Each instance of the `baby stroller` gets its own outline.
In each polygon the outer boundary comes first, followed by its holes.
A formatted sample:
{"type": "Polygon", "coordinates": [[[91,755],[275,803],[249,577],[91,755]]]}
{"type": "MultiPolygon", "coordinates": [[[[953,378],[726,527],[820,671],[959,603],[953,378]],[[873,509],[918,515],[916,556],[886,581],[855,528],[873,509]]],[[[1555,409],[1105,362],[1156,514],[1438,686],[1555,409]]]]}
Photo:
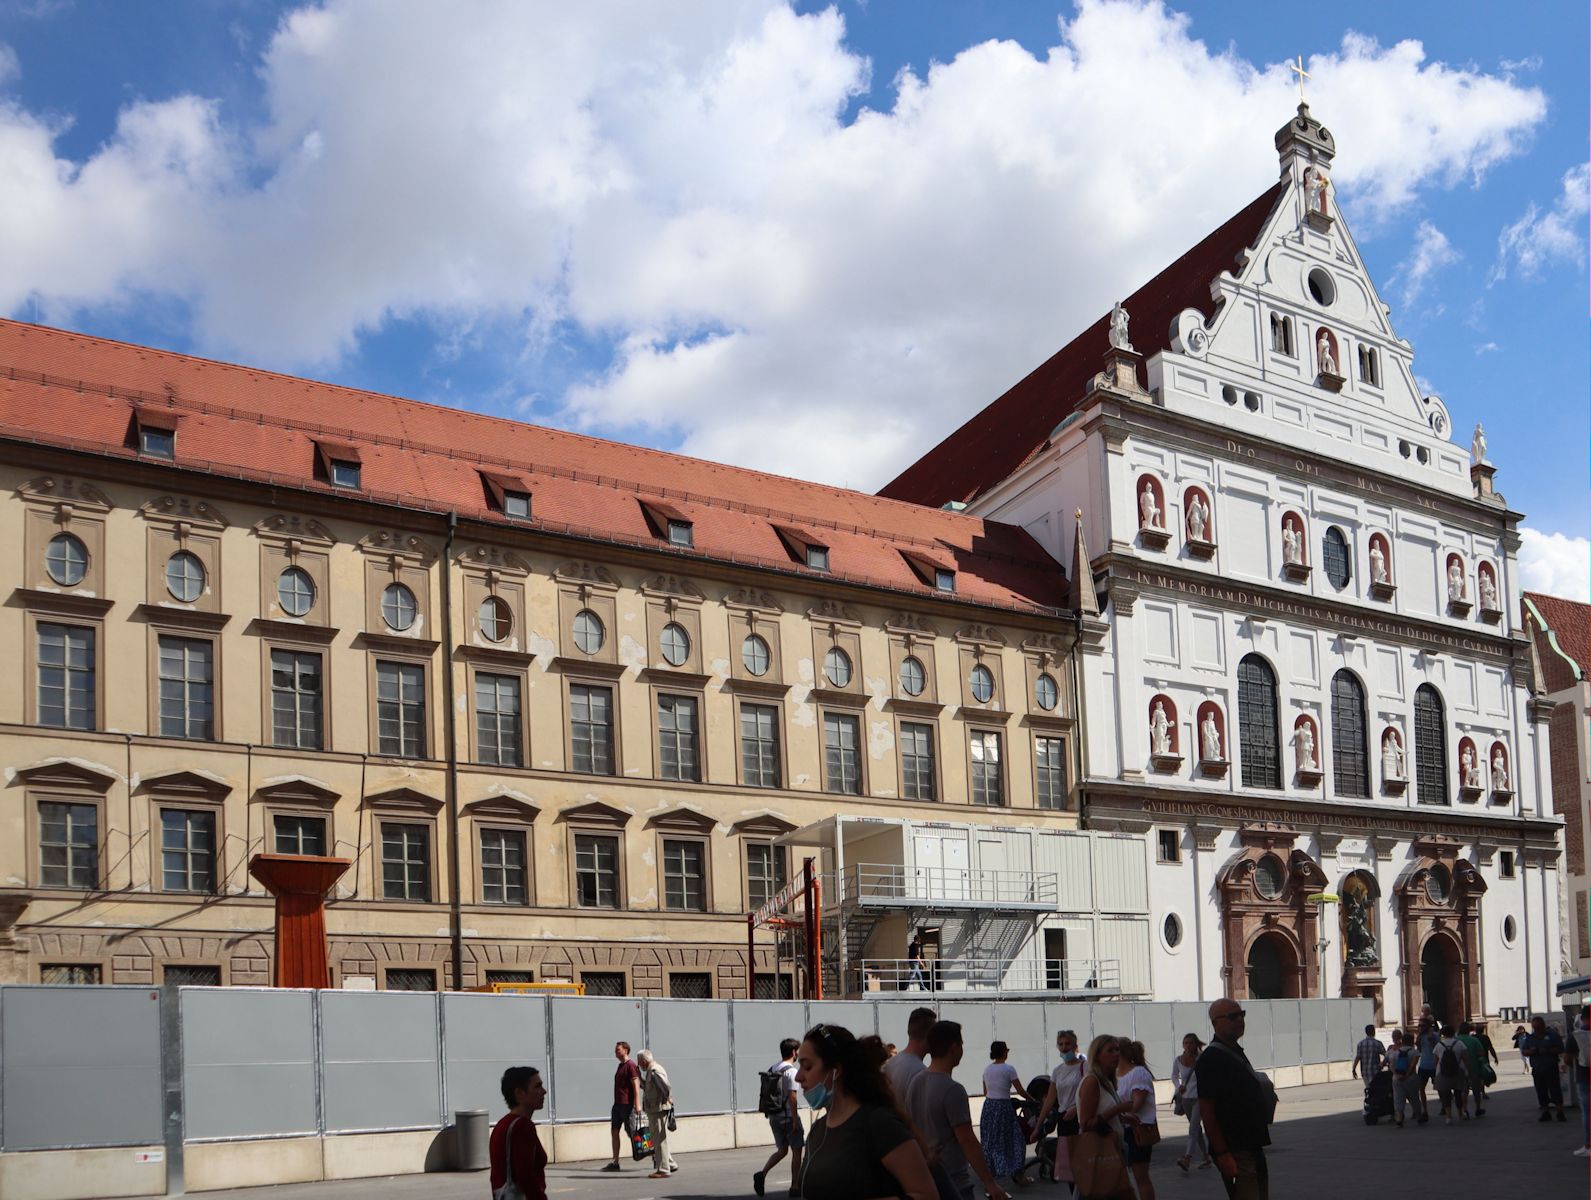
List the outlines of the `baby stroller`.
{"type": "Polygon", "coordinates": [[[1363,1120],[1368,1125],[1377,1124],[1380,1118],[1392,1116],[1394,1109],[1392,1072],[1388,1070],[1381,1070],[1366,1083],[1363,1107],[1363,1120]]]}
{"type": "Polygon", "coordinates": [[[1054,1131],[1059,1114],[1053,1110],[1047,1115],[1037,1138],[1033,1138],[1033,1130],[1044,1101],[1053,1085],[1049,1075],[1040,1075],[1029,1081],[1027,1088],[1030,1099],[1025,1101],[1018,1100],[1014,1106],[1018,1122],[1026,1137],[1034,1144],[1038,1157],[1039,1180],[1051,1179],[1055,1150],[1055,1139],[1049,1135],[1054,1131]]]}

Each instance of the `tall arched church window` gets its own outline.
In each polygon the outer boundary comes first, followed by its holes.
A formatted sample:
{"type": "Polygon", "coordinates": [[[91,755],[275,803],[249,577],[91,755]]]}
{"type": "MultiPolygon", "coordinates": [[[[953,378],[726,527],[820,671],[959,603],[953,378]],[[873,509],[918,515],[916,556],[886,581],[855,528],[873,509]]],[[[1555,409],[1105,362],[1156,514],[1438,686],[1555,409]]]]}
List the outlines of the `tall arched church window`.
{"type": "Polygon", "coordinates": [[[1280,788],[1282,784],[1278,744],[1278,695],[1275,673],[1265,659],[1255,653],[1241,659],[1238,670],[1238,690],[1242,783],[1248,787],[1280,788]]]}
{"type": "Polygon", "coordinates": [[[1332,751],[1334,786],[1339,796],[1369,798],[1369,769],[1364,690],[1354,673],[1341,669],[1334,676],[1332,682],[1332,751]]]}
{"type": "Polygon", "coordinates": [[[1446,805],[1450,802],[1448,776],[1445,712],[1440,695],[1431,684],[1423,684],[1417,690],[1415,696],[1414,731],[1417,801],[1422,804],[1446,805]]]}
{"type": "Polygon", "coordinates": [[[1347,585],[1351,577],[1350,562],[1350,553],[1346,537],[1338,527],[1332,526],[1327,529],[1323,539],[1322,554],[1322,566],[1333,587],[1340,590],[1347,585]]]}

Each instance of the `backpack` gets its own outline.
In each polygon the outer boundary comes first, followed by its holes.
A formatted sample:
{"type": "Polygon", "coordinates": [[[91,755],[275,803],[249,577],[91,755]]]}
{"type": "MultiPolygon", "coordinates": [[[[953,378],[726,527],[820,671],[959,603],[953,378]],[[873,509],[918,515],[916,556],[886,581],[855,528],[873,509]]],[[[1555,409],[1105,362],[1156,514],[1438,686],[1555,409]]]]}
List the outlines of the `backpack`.
{"type": "Polygon", "coordinates": [[[1437,1073],[1445,1077],[1459,1076],[1464,1072],[1457,1052],[1456,1044],[1443,1044],[1438,1062],[1438,1068],[1437,1073]]]}
{"type": "Polygon", "coordinates": [[[1402,1076],[1409,1073],[1411,1054],[1407,1048],[1400,1048],[1393,1056],[1393,1069],[1395,1074],[1402,1076]]]}
{"type": "Polygon", "coordinates": [[[762,1072],[759,1077],[759,1091],[758,1112],[766,1116],[775,1116],[787,1111],[784,1084],[787,1072],[782,1066],[762,1072]]]}
{"type": "Polygon", "coordinates": [[[525,1193],[513,1176],[512,1149],[513,1133],[521,1118],[517,1118],[510,1125],[504,1139],[505,1171],[505,1182],[492,1193],[493,1200],[525,1200],[525,1193]]]}

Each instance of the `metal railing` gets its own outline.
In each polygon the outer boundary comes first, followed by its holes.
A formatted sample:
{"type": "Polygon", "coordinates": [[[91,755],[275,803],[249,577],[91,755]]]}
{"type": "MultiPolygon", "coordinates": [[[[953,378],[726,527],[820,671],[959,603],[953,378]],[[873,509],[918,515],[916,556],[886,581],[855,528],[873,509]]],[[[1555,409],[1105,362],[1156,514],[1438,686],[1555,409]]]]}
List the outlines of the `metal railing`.
{"type": "Polygon", "coordinates": [[[836,881],[832,874],[824,877],[825,899],[841,904],[850,903],[905,907],[930,906],[1054,909],[1058,901],[1058,876],[1053,872],[918,866],[862,863],[847,866],[836,881]]]}
{"type": "Polygon", "coordinates": [[[858,992],[935,991],[962,993],[1053,993],[1081,996],[1119,995],[1121,991],[1119,959],[1059,959],[1008,961],[967,958],[913,960],[868,958],[855,965],[855,983],[858,992]]]}

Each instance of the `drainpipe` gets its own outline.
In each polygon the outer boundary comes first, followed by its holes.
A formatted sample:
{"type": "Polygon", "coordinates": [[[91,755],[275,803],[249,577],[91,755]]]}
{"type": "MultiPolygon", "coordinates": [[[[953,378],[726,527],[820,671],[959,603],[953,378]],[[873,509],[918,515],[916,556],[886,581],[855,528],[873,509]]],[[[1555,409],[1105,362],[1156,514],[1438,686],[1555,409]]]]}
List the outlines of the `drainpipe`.
{"type": "Polygon", "coordinates": [[[444,719],[445,753],[445,798],[449,848],[449,868],[451,963],[454,991],[463,990],[463,944],[461,894],[461,854],[459,841],[458,786],[458,763],[456,739],[456,707],[458,700],[454,669],[451,566],[451,554],[457,527],[457,512],[448,512],[447,533],[442,561],[441,584],[441,612],[443,672],[446,679],[444,719]]]}

